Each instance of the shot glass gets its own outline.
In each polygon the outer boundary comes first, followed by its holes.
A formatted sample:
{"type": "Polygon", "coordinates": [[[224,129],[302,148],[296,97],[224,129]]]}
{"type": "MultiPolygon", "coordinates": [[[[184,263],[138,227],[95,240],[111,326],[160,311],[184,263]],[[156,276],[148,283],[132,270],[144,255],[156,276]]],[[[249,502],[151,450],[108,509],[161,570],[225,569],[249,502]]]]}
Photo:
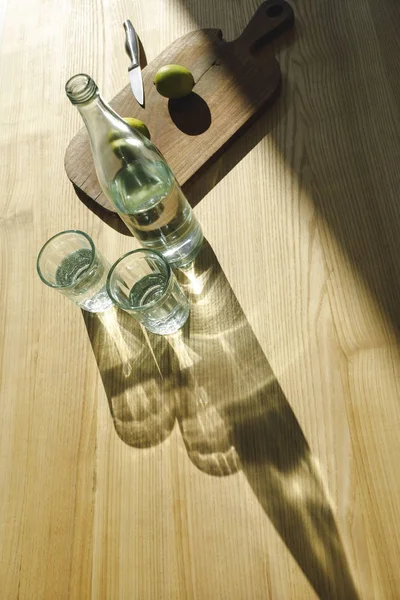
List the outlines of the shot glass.
{"type": "Polygon", "coordinates": [[[83,309],[89,312],[102,312],[112,306],[112,301],[106,290],[106,280],[110,265],[95,247],[93,241],[86,233],[76,230],[68,230],[59,233],[48,240],[39,252],[37,263],[37,272],[44,283],[65,295],[83,309]]]}
{"type": "Polygon", "coordinates": [[[139,249],[130,252],[121,257],[110,269],[107,279],[107,291],[115,304],[132,315],[145,327],[151,332],[162,335],[174,333],[183,326],[188,317],[190,308],[188,300],[181,289],[167,261],[158,252],[147,249],[139,249]]]}

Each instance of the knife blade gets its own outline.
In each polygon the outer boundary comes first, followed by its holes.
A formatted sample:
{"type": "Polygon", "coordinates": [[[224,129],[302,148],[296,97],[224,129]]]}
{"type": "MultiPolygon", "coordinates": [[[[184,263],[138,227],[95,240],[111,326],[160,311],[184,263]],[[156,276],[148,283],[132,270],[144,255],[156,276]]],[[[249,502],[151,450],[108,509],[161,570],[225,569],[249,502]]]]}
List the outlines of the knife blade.
{"type": "Polygon", "coordinates": [[[134,28],[130,20],[126,20],[123,24],[125,31],[126,38],[125,41],[125,46],[126,52],[130,59],[131,63],[128,70],[132,92],[140,105],[144,106],[144,96],[142,76],[141,72],[139,46],[137,36],[134,28]]]}

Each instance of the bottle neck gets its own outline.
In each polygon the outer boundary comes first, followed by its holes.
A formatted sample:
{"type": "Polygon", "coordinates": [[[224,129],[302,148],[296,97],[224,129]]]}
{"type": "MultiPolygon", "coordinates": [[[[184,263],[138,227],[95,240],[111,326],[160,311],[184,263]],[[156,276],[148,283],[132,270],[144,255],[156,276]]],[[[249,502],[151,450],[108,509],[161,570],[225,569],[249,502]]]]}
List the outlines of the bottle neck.
{"type": "Polygon", "coordinates": [[[76,106],[84,122],[90,138],[93,151],[96,147],[101,152],[108,152],[110,144],[119,138],[134,140],[134,144],[138,152],[143,152],[143,138],[128,126],[126,122],[103,100],[98,93],[91,101],[76,106]]]}
{"type": "Polygon", "coordinates": [[[120,120],[114,112],[102,99],[98,92],[90,101],[80,104],[76,104],[76,107],[90,132],[92,126],[101,127],[103,122],[109,128],[113,121],[119,124],[120,120]]]}
{"type": "Polygon", "coordinates": [[[103,100],[100,95],[96,84],[92,78],[85,74],[79,74],[70,78],[67,82],[65,87],[66,93],[72,104],[76,106],[84,121],[92,140],[100,135],[110,133],[110,130],[114,130],[126,136],[131,131],[126,124],[103,100]]]}
{"type": "Polygon", "coordinates": [[[142,169],[145,162],[149,166],[164,160],[153,144],[143,136],[128,125],[102,98],[94,81],[88,75],[80,74],[71,78],[66,85],[66,93],[72,103],[78,110],[86,126],[96,167],[97,176],[104,190],[108,188],[110,184],[115,178],[117,173],[131,163],[141,163],[142,169]]]}

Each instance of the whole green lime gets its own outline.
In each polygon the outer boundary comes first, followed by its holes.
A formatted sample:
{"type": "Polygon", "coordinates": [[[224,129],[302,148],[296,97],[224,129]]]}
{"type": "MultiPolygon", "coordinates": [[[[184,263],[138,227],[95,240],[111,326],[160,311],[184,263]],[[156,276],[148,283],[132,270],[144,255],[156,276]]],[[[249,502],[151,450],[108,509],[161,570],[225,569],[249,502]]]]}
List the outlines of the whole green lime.
{"type": "Polygon", "coordinates": [[[129,118],[124,118],[124,120],[131,128],[135,129],[141,133],[143,135],[149,139],[151,138],[149,130],[145,124],[140,120],[135,118],[131,118],[127,117],[129,118]]]}
{"type": "MultiPolygon", "coordinates": [[[[149,139],[150,139],[150,134],[149,130],[145,124],[145,123],[138,119],[128,117],[123,119],[129,127],[138,131],[143,135],[149,139]]],[[[119,131],[115,130],[110,130],[108,137],[109,142],[113,142],[120,139],[121,135],[119,131]]]]}
{"type": "Polygon", "coordinates": [[[174,99],[181,98],[190,94],[195,84],[192,73],[186,68],[180,65],[170,64],[171,65],[166,65],[159,69],[154,78],[154,83],[159,93],[166,98],[174,99]]]}

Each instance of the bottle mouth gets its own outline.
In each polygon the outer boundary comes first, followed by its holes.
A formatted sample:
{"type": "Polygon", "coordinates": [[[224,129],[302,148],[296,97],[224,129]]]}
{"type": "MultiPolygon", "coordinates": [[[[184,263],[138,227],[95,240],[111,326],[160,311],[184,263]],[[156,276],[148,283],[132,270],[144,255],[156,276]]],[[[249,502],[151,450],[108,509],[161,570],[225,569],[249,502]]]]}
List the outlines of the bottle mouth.
{"type": "Polygon", "coordinates": [[[77,74],[70,78],[65,85],[65,91],[72,104],[85,104],[98,94],[98,89],[96,84],[92,78],[85,74],[77,74]]]}

